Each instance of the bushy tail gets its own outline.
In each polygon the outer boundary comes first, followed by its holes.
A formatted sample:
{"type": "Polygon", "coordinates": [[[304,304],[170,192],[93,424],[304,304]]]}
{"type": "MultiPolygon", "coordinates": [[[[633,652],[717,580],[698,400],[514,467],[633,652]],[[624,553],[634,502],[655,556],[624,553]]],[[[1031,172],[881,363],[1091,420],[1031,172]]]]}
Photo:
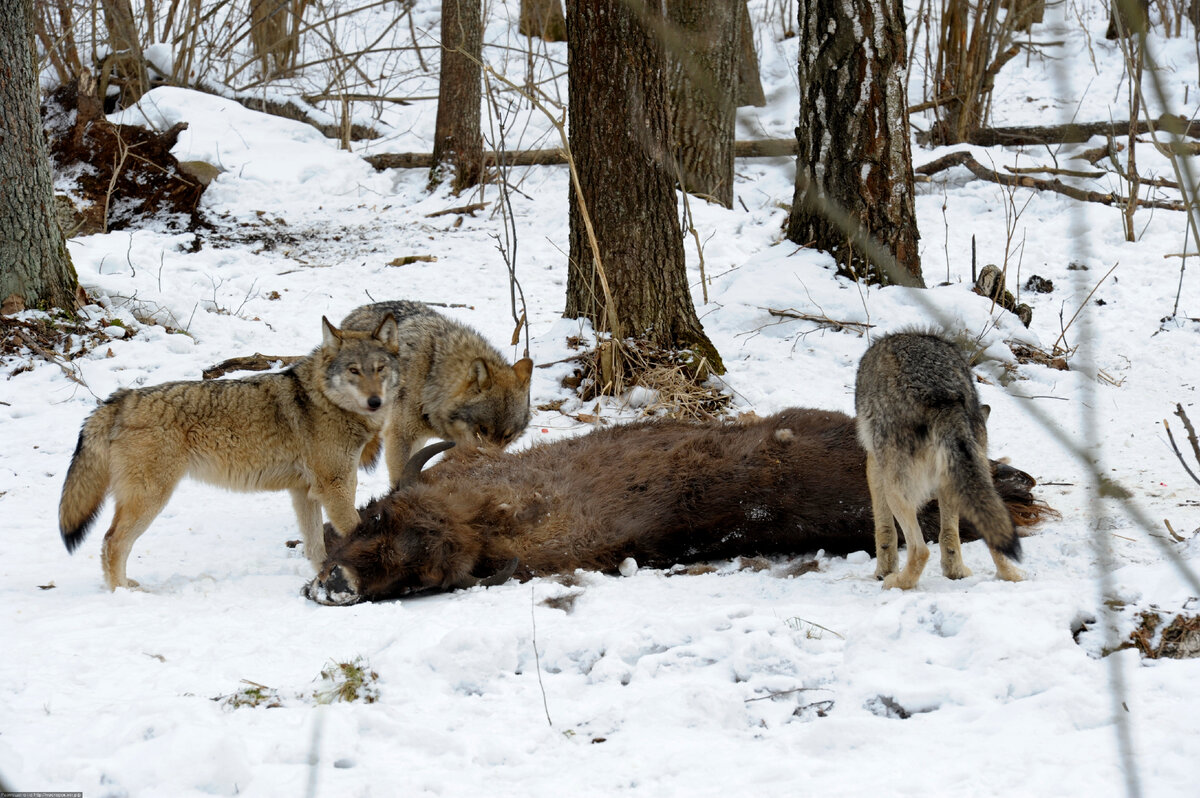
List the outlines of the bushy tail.
{"type": "Polygon", "coordinates": [[[997,492],[991,474],[991,468],[985,454],[965,423],[960,426],[955,424],[953,433],[945,437],[946,457],[950,478],[956,492],[959,514],[970,520],[989,547],[1018,562],[1021,557],[1021,545],[1009,510],[997,492]]]}
{"type": "Polygon", "coordinates": [[[61,535],[68,551],[73,552],[86,536],[102,505],[110,484],[109,436],[116,413],[116,407],[111,403],[96,410],[83,425],[63,488],[59,511],[59,522],[61,535]]]}

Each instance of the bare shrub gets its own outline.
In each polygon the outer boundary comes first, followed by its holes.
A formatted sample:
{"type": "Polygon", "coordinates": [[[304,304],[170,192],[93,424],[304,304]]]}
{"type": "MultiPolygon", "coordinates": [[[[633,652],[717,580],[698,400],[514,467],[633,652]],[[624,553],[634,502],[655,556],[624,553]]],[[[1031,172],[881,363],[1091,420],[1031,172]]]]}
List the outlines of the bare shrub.
{"type": "Polygon", "coordinates": [[[964,142],[973,131],[985,126],[990,113],[991,95],[997,73],[1021,51],[1015,36],[1030,27],[1045,7],[1034,0],[981,0],[975,4],[967,0],[941,0],[934,32],[937,36],[935,66],[933,72],[933,97],[924,105],[935,110],[936,119],[930,137],[932,144],[943,145],[964,142]]]}
{"type": "Polygon", "coordinates": [[[256,55],[260,63],[261,75],[265,78],[289,76],[294,69],[299,49],[301,22],[309,0],[250,0],[250,38],[256,55]]]}

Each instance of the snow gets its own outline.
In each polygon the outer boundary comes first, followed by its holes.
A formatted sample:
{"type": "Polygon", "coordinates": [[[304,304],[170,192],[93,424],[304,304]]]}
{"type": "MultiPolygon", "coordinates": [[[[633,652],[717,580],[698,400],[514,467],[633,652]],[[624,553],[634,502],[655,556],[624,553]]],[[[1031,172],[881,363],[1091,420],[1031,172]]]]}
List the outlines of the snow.
{"type": "MultiPolygon", "coordinates": [[[[220,97],[160,87],[117,120],[188,124],[174,154],[222,166],[204,201],[222,232],[195,237],[161,226],[74,239],[69,246],[82,283],[99,304],[86,311],[112,338],[76,362],[83,385],[33,355],[5,359],[0,387],[0,506],[7,552],[0,564],[0,779],[12,790],[80,790],[85,796],[302,795],[778,795],[1122,795],[1135,777],[1146,796],[1195,795],[1195,736],[1200,730],[1200,661],[1142,660],[1133,649],[1104,655],[1130,634],[1142,610],[1197,613],[1200,493],[1171,453],[1161,424],[1181,402],[1197,424],[1200,279],[1193,260],[1179,281],[1185,219],[1173,211],[1138,211],[1139,241],[1125,242],[1117,209],[976,181],[961,167],[917,185],[923,268],[930,290],[869,288],[834,278],[828,258],[781,238],[795,170],[789,158],[739,161],[734,211],[689,202],[703,242],[709,303],[702,303],[697,248],[686,242],[697,310],[729,369],[724,379],[738,410],[767,414],[792,405],[852,411],[855,368],[869,337],[770,314],[768,308],[872,325],[870,336],[938,320],[980,344],[980,395],[990,406],[990,451],[1037,477],[1037,494],[1062,513],[1024,540],[1026,582],[1000,583],[982,543],[963,547],[973,577],[952,583],[931,560],[916,591],[881,591],[870,552],[817,557],[819,570],[785,579],[783,559],[762,571],[722,562],[712,574],[674,575],[629,563],[619,574],[580,573],[572,586],[548,578],[378,605],[323,608],[298,595],[312,568],[287,542],[298,531],[284,494],[234,494],[186,481],[135,548],[128,567],[145,590],[106,592],[99,569],[100,540],[112,508],[72,557],[56,533],[55,508],[80,425],[99,400],[118,388],[197,378],[203,368],[237,354],[300,354],[318,343],[321,316],[335,320],[372,297],[438,301],[516,358],[494,186],[472,197],[427,190],[424,170],[376,171],[305,125],[258,114],[220,97]],[[1035,309],[1031,329],[969,291],[972,237],[980,264],[1009,262],[1008,286],[1035,309]],[[323,668],[359,658],[378,674],[378,701],[319,704],[323,668]],[[1060,339],[1070,350],[1068,372],[1015,362],[1008,340],[1049,348],[1060,339]],[[277,692],[281,707],[229,707],[220,701],[252,682],[277,692]],[[1129,491],[1148,528],[1090,476],[1089,464],[1129,491]],[[426,215],[479,200],[492,204],[476,216],[426,215]],[[1049,295],[1019,289],[1034,273],[1055,283],[1049,295]],[[393,268],[390,260],[415,253],[438,258],[393,268]],[[1169,540],[1163,518],[1186,540],[1169,540]]],[[[1126,98],[1117,46],[1105,40],[1098,2],[1054,7],[1036,39],[1066,43],[1009,63],[997,78],[996,125],[1124,118],[1126,98]]],[[[562,166],[521,170],[513,202],[534,362],[548,364],[572,354],[565,341],[589,327],[564,318],[567,174],[562,166]]],[[[768,108],[741,110],[742,134],[787,136],[796,123],[795,47],[753,2],[768,108]]],[[[571,414],[598,412],[605,424],[633,419],[652,397],[584,405],[559,384],[570,365],[534,369],[533,405],[563,400],[562,411],[539,411],[517,447],[587,431],[571,414]]],[[[1149,38],[1168,75],[1171,110],[1192,115],[1199,92],[1195,48],[1186,25],[1183,39],[1149,38]]],[[[429,149],[434,106],[389,110],[387,141],[356,145],[359,153],[429,149]]],[[[1027,149],[1019,164],[1066,164],[1089,144],[1027,149]]],[[[551,130],[546,120],[522,110],[506,127],[532,142],[551,130]]],[[[436,4],[420,2],[417,17],[426,46],[436,39],[436,4]]],[[[1138,167],[1170,178],[1167,160],[1142,143],[1138,167]]],[[[1014,150],[971,148],[982,164],[1017,164],[1014,150]]],[[[385,489],[384,474],[360,474],[361,501],[385,489]]],[[[517,41],[502,19],[492,19],[488,41],[517,41]]],[[[918,166],[950,151],[913,148],[918,166]]],[[[523,75],[523,54],[513,53],[509,74],[523,75]]]]}

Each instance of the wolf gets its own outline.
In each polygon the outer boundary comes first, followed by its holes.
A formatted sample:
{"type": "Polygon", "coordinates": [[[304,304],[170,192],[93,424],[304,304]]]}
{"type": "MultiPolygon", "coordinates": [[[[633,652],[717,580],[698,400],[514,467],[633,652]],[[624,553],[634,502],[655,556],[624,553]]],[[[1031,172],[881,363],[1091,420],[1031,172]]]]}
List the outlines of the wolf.
{"type": "Polygon", "coordinates": [[[526,357],[511,365],[476,331],[444,316],[421,302],[398,300],[369,304],[355,309],[342,320],[344,330],[372,330],[387,314],[395,317],[398,327],[400,376],[394,392],[382,439],[374,439],[364,453],[364,464],[374,462],[384,441],[389,479],[395,484],[414,450],[430,438],[443,438],[463,448],[474,448],[479,442],[505,446],[525,431],[530,419],[529,393],[533,362],[526,357]]]}
{"type": "Polygon", "coordinates": [[[882,579],[884,588],[913,589],[917,584],[930,553],[917,524],[917,512],[934,496],[938,499],[940,522],[939,544],[943,574],[954,580],[972,575],[962,560],[959,530],[960,514],[970,520],[989,547],[1000,580],[1021,581],[1022,575],[1008,559],[1020,560],[1021,546],[1011,518],[989,477],[986,422],[989,410],[980,404],[969,365],[957,346],[931,332],[901,332],[880,338],[871,345],[861,359],[856,376],[855,397],[857,437],[866,453],[866,472],[873,510],[877,561],[876,578],[882,579]],[[904,532],[908,553],[903,571],[899,569],[895,520],[904,532]]]}
{"type": "Polygon", "coordinates": [[[370,332],[340,330],[322,318],[322,342],[311,354],[283,372],[229,380],[173,382],[151,387],[118,390],[85,420],[64,484],[59,509],[60,532],[68,551],[74,551],[83,540],[109,492],[115,497],[115,513],[102,545],[102,567],[107,588],[138,586],[125,573],[132,546],[163,508],[184,475],[234,490],[289,490],[310,561],[319,568],[326,556],[322,525],[322,506],[337,534],[348,534],[360,521],[355,505],[358,463],[365,445],[382,430],[399,382],[397,323],[386,314],[370,332]]]}
{"type": "MultiPolygon", "coordinates": [[[[424,462],[449,443],[432,444],[413,455],[396,489],[360,509],[362,523],[349,536],[339,537],[327,526],[329,557],[303,593],[318,603],[343,605],[504,581],[511,576],[523,579],[584,569],[614,572],[627,557],[650,568],[743,555],[796,554],[820,549],[839,554],[870,547],[873,516],[863,449],[858,445],[854,419],[842,413],[796,407],[766,418],[697,424],[665,419],[626,424],[513,452],[482,446],[467,455],[451,450],[440,463],[422,473],[424,462]]],[[[1032,497],[1033,477],[1006,464],[992,463],[992,478],[1019,526],[1033,525],[1054,511],[1032,497]]],[[[920,517],[931,534],[937,534],[932,507],[920,517]]]]}

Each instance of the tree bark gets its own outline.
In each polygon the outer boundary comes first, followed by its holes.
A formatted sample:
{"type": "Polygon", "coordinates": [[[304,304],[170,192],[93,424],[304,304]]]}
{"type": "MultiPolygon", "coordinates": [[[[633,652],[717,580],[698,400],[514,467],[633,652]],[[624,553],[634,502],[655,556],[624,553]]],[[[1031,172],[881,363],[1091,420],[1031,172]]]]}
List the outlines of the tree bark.
{"type": "Polygon", "coordinates": [[[538,37],[551,42],[566,41],[566,25],[561,0],[520,0],[519,21],[518,32],[529,37],[538,37]]]}
{"type": "Polygon", "coordinates": [[[789,240],[833,254],[840,274],[883,284],[923,285],[917,244],[919,236],[914,211],[914,187],[906,112],[905,65],[905,23],[901,0],[799,0],[799,65],[800,111],[796,188],[787,233],[789,240]]]}
{"type": "Polygon", "coordinates": [[[748,106],[765,107],[766,101],[761,82],[759,64],[755,47],[752,23],[746,2],[740,2],[739,7],[739,51],[736,106],[741,107],[748,106]]]}
{"type": "Polygon", "coordinates": [[[0,0],[0,106],[5,112],[0,137],[0,303],[7,314],[26,308],[50,308],[74,309],[78,281],[54,212],[52,177],[39,113],[32,33],[33,5],[31,0],[0,0]]]}
{"type": "Polygon", "coordinates": [[[451,186],[455,194],[478,184],[482,173],[482,141],[480,113],[481,103],[482,13],[480,0],[445,0],[442,4],[441,39],[442,45],[439,90],[433,153],[435,162],[430,175],[430,188],[436,186],[445,178],[444,170],[447,166],[454,171],[451,186]]]}
{"type": "Polygon", "coordinates": [[[682,230],[678,219],[674,169],[669,151],[664,56],[660,42],[641,21],[662,22],[652,6],[636,0],[569,0],[567,7],[570,146],[578,177],[578,191],[571,190],[569,206],[570,247],[565,317],[590,319],[597,330],[612,332],[616,338],[633,337],[665,349],[693,350],[697,363],[707,360],[707,370],[723,374],[723,367],[696,314],[686,275],[682,230]],[[600,262],[596,263],[583,215],[585,208],[594,231],[600,262]],[[602,268],[607,280],[607,293],[598,270],[602,268]]]}
{"type": "Polygon", "coordinates": [[[681,187],[688,192],[709,197],[728,208],[733,207],[733,149],[740,32],[738,9],[745,6],[744,0],[669,0],[666,4],[671,36],[666,41],[673,149],[678,167],[681,187]]]}

